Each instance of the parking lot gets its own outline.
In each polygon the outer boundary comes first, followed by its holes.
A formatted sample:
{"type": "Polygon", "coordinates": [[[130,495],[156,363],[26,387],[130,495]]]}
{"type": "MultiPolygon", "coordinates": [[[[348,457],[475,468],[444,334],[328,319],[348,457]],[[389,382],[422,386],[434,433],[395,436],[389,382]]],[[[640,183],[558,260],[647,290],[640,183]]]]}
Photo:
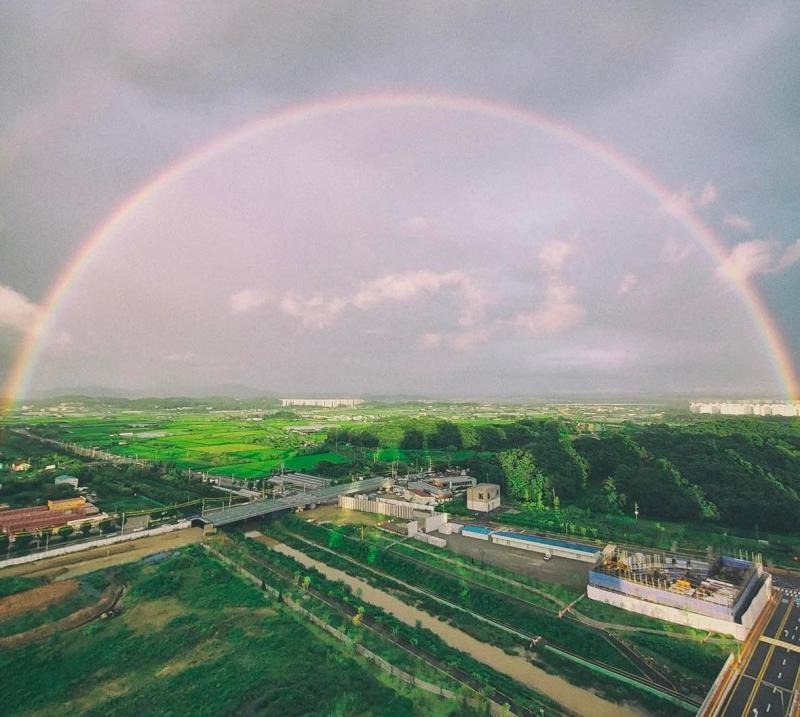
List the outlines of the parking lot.
{"type": "Polygon", "coordinates": [[[545,561],[541,553],[513,548],[457,534],[443,536],[447,541],[448,549],[457,554],[527,576],[581,590],[585,589],[588,581],[589,563],[557,557],[545,561]]]}

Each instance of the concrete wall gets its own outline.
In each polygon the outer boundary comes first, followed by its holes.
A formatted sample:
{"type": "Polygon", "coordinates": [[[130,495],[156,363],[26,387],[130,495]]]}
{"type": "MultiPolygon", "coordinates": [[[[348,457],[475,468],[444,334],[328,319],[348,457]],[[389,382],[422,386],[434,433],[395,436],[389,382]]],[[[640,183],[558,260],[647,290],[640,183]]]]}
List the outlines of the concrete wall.
{"type": "Polygon", "coordinates": [[[438,529],[447,522],[447,513],[435,513],[435,514],[425,519],[424,530],[427,534],[438,529]]]}
{"type": "Polygon", "coordinates": [[[343,496],[338,497],[338,504],[340,508],[378,514],[407,519],[413,518],[415,506],[398,501],[370,500],[364,497],[356,496],[343,496]]]}
{"type": "Polygon", "coordinates": [[[417,532],[413,537],[421,542],[433,545],[440,548],[445,548],[447,544],[446,540],[435,536],[420,532],[417,532]]]}
{"type": "Polygon", "coordinates": [[[179,523],[167,525],[156,528],[128,534],[118,535],[66,546],[6,560],[0,562],[0,568],[15,565],[33,562],[47,558],[68,554],[124,542],[135,540],[149,536],[162,534],[191,527],[191,521],[182,521],[179,523]]]}
{"type": "MultiPolygon", "coordinates": [[[[379,503],[406,507],[410,505],[407,501],[400,500],[381,497],[379,497],[375,500],[379,503]]],[[[412,504],[412,510],[419,512],[428,512],[433,513],[435,510],[434,506],[419,504],[412,504]]]]}
{"type": "Polygon", "coordinates": [[[708,630],[730,635],[740,640],[744,640],[750,628],[734,622],[703,615],[669,606],[646,601],[630,595],[625,595],[598,587],[590,584],[587,588],[587,596],[592,599],[624,609],[651,617],[702,630],[708,630]]]}
{"type": "Polygon", "coordinates": [[[772,591],[772,576],[769,574],[765,574],[765,578],[763,583],[745,611],[741,614],[741,622],[745,627],[749,631],[755,623],[767,604],[772,591]]]}

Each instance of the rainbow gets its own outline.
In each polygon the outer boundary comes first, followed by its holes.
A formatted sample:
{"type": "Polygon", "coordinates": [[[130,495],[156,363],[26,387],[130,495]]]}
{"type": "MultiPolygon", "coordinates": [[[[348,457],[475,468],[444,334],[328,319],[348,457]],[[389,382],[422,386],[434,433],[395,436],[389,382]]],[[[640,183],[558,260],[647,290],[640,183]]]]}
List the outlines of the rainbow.
{"type": "MultiPolygon", "coordinates": [[[[263,132],[327,115],[349,113],[371,109],[412,108],[447,109],[497,118],[536,129],[573,146],[602,162],[630,181],[657,202],[660,207],[671,205],[670,213],[705,250],[716,263],[721,264],[727,255],[725,243],[688,207],[672,201],[673,193],[650,174],[608,145],[580,131],[528,110],[483,99],[451,95],[419,93],[377,93],[362,95],[340,96],[293,105],[260,118],[214,140],[187,155],[154,177],[118,206],[115,210],[75,253],[45,297],[37,317],[24,337],[21,348],[11,366],[3,392],[6,409],[26,393],[38,360],[44,340],[54,324],[64,297],[75,284],[97,250],[123,228],[130,217],[147,206],[159,192],[222,153],[263,132]]],[[[798,383],[792,363],[779,329],[756,289],[745,277],[732,279],[743,305],[766,342],[774,369],[790,398],[798,396],[798,383]]]]}

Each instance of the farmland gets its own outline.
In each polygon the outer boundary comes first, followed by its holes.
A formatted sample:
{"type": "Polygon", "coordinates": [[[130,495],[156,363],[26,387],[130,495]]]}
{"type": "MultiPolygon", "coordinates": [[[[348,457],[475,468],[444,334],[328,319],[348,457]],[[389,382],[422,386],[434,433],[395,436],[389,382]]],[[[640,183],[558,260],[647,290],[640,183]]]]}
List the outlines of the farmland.
{"type": "MultiPolygon", "coordinates": [[[[472,715],[472,710],[408,687],[368,667],[364,661],[320,630],[307,623],[198,548],[186,548],[158,562],[146,561],[114,569],[112,578],[128,585],[116,616],[61,633],[48,641],[1,652],[0,665],[4,676],[3,715],[46,716],[75,715],[121,717],[145,714],[186,714],[185,704],[192,704],[192,715],[211,715],[399,715],[427,714],[443,717],[456,714],[472,715]]],[[[86,577],[93,581],[108,579],[95,573],[86,577]]]]}

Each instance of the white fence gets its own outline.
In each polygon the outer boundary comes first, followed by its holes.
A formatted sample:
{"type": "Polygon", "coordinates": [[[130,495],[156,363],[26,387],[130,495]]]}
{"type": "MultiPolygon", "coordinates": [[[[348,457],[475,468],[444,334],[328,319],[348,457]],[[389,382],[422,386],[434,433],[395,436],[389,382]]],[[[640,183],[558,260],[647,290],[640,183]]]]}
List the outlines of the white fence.
{"type": "Polygon", "coordinates": [[[69,554],[100,547],[131,541],[150,536],[167,533],[191,527],[191,522],[187,520],[174,524],[170,524],[151,529],[133,533],[118,535],[78,544],[74,544],[0,561],[0,568],[33,562],[61,555],[69,554]]]}

